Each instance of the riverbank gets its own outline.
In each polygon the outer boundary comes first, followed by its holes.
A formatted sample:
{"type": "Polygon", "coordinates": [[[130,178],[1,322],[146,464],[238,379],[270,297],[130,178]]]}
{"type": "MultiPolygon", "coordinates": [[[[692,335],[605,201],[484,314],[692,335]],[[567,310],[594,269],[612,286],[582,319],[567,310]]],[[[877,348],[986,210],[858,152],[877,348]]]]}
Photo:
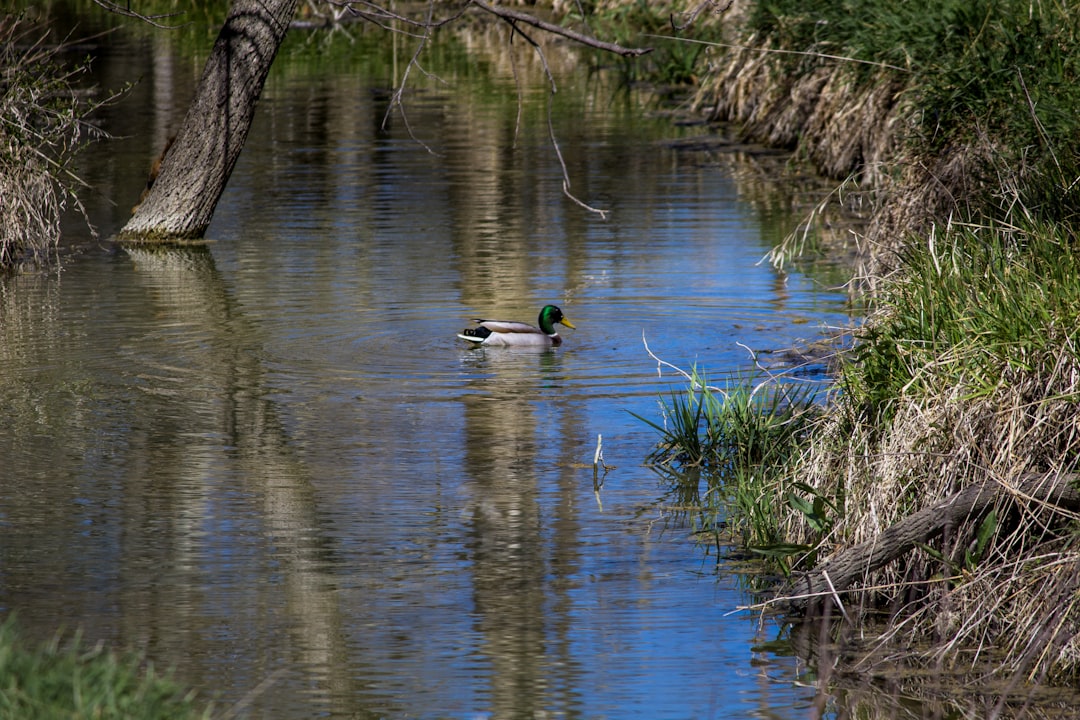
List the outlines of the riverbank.
{"type": "MultiPolygon", "coordinates": [[[[744,542],[775,560],[788,575],[831,568],[853,546],[882,540],[885,530],[922,509],[946,504],[965,488],[988,483],[995,496],[981,511],[951,521],[881,567],[868,568],[847,588],[826,588],[819,599],[842,605],[846,620],[875,636],[876,656],[999,676],[1014,686],[1051,679],[1072,683],[1080,672],[1079,551],[1072,509],[1019,490],[1024,480],[1069,486],[1080,455],[1080,351],[1080,256],[1076,247],[1078,96],[1080,14],[1066,6],[1008,2],[831,3],[785,1],[734,6],[722,20],[740,31],[726,46],[715,46],[695,105],[712,119],[738,122],[751,140],[787,147],[836,180],[873,192],[877,202],[865,236],[866,276],[858,278],[872,309],[851,350],[838,360],[837,385],[820,415],[806,403],[808,430],[787,437],[781,461],[755,466],[719,465],[715,485],[735,501],[732,522],[744,528],[744,542]]],[[[715,426],[704,417],[707,438],[722,448],[739,445],[721,410],[715,426]]],[[[688,459],[675,448],[666,457],[688,459]]]]}
{"type": "MultiPolygon", "coordinates": [[[[770,532],[751,543],[791,574],[830,567],[826,560],[862,540],[873,543],[885,527],[964,492],[976,482],[994,482],[995,504],[965,525],[956,523],[934,538],[925,538],[901,558],[859,578],[863,592],[836,591],[848,617],[865,628],[864,618],[883,606],[894,611],[893,642],[880,645],[887,652],[907,645],[924,648],[914,658],[930,665],[970,666],[965,651],[998,646],[1009,653],[996,672],[1007,680],[1037,678],[1044,674],[1069,679],[1068,651],[1072,642],[1074,581],[1073,537],[1066,524],[1072,515],[1031,501],[1027,477],[1063,477],[1072,467],[1077,369],[1074,346],[1075,307],[1071,234],[1061,235],[1060,228],[1069,227],[1071,182],[1059,182],[1072,176],[1067,112],[1055,107],[1055,89],[1071,87],[1069,23],[1056,18],[1041,19],[1037,37],[1065,32],[1056,42],[1066,47],[1058,56],[1052,48],[1030,61],[1009,58],[1024,51],[1006,41],[1013,22],[976,16],[966,36],[956,28],[964,26],[954,16],[929,35],[944,42],[960,37],[958,60],[986,57],[985,68],[969,71],[970,78],[938,67],[942,56],[934,41],[918,47],[902,33],[913,31],[910,17],[895,22],[900,36],[882,46],[900,54],[877,55],[856,38],[823,36],[824,31],[844,26],[845,17],[811,14],[802,3],[761,18],[759,27],[744,19],[733,25],[749,33],[733,43],[791,52],[745,54],[748,65],[760,56],[778,64],[761,68],[761,82],[746,82],[745,106],[754,112],[742,121],[750,128],[755,117],[774,116],[777,122],[761,126],[792,129],[791,138],[774,140],[795,146],[803,158],[816,159],[807,128],[821,126],[821,138],[847,149],[830,173],[878,192],[880,212],[868,237],[874,238],[876,272],[868,277],[877,315],[860,337],[857,351],[839,367],[842,392],[828,404],[823,415],[778,416],[804,405],[773,394],[771,412],[742,412],[733,423],[709,437],[739,451],[750,446],[747,441],[765,437],[761,453],[733,455],[730,463],[753,469],[734,483],[724,473],[715,474],[741,503],[732,519],[745,512],[745,528],[770,532]],[[1048,89],[1040,81],[1056,69],[1032,66],[1044,55],[1059,58],[1062,80],[1048,89]],[[1027,135],[1013,136],[997,132],[1011,117],[1027,135]],[[801,89],[775,90],[805,75],[814,80],[801,89]],[[731,434],[760,421],[770,423],[752,436],[731,434]],[[922,88],[912,78],[917,72],[940,79],[922,88]],[[771,107],[754,100],[752,93],[776,93],[771,107]],[[985,121],[987,107],[1001,111],[1000,120],[985,121]],[[998,85],[1009,90],[1004,98],[987,97],[998,85]],[[1014,473],[1024,473],[1025,483],[1010,487],[1014,473]],[[959,90],[978,89],[967,101],[959,90]],[[979,43],[992,37],[991,49],[984,51],[979,43]],[[1005,48],[1006,59],[993,55],[994,48],[1005,48]],[[906,230],[920,227],[926,231],[909,237],[906,230]],[[944,202],[939,213],[926,204],[944,202]],[[996,75],[989,70],[999,66],[1010,69],[996,75]],[[794,63],[790,71],[779,61],[785,58],[794,63]],[[968,112],[949,113],[966,104],[968,112]],[[904,210],[919,214],[904,220],[904,210]],[[940,86],[937,96],[925,89],[940,86]],[[843,144],[858,134],[860,142],[843,144]],[[990,87],[979,86],[985,75],[990,87]]],[[[211,654],[226,648],[263,648],[262,632],[276,640],[292,629],[332,628],[308,635],[328,642],[314,653],[336,661],[295,685],[282,687],[274,702],[297,696],[296,687],[354,687],[361,663],[337,662],[356,650],[345,643],[349,629],[382,626],[368,613],[351,617],[339,607],[341,593],[335,584],[309,581],[326,575],[327,567],[291,563],[294,558],[322,557],[311,548],[324,548],[343,535],[367,539],[368,516],[390,519],[370,536],[373,546],[395,546],[393,531],[404,526],[410,534],[402,542],[415,543],[412,510],[398,518],[389,500],[395,493],[378,485],[364,501],[369,510],[386,501],[387,507],[358,518],[348,503],[327,515],[316,507],[303,463],[297,462],[291,437],[318,438],[323,447],[355,447],[355,427],[395,426],[370,421],[372,403],[366,403],[361,424],[342,421],[334,412],[360,398],[378,398],[381,378],[392,380],[386,396],[400,398],[401,354],[395,354],[392,374],[376,362],[373,382],[357,382],[357,387],[308,385],[312,378],[359,378],[355,367],[365,367],[353,344],[339,342],[328,348],[312,346],[297,354],[292,342],[277,346],[238,330],[235,312],[223,324],[220,309],[231,307],[233,296],[246,299],[246,316],[255,327],[277,326],[281,319],[273,314],[280,295],[266,280],[268,267],[291,267],[297,254],[255,266],[258,276],[236,273],[225,286],[217,275],[194,284],[193,294],[185,294],[186,322],[172,327],[191,329],[181,342],[159,347],[148,338],[125,356],[125,372],[140,381],[123,403],[109,405],[95,394],[86,397],[98,411],[82,417],[121,419],[111,425],[123,432],[132,427],[162,428],[131,453],[130,467],[151,469],[162,474],[124,487],[134,498],[121,508],[107,502],[117,481],[105,474],[93,501],[110,510],[101,526],[135,528],[135,541],[126,543],[123,568],[177,568],[173,576],[197,589],[178,596],[167,587],[168,602],[162,602],[159,578],[99,589],[97,594],[80,594],[87,606],[122,607],[126,613],[143,613],[153,621],[139,624],[173,640],[185,637],[176,619],[211,617],[202,627],[221,628],[220,615],[232,608],[277,608],[260,616],[260,622],[233,626],[240,636],[205,640],[211,654]],[[197,502],[210,460],[221,478],[252,478],[237,485],[239,496],[262,498],[264,476],[251,471],[244,454],[208,450],[222,427],[240,428],[240,441],[230,437],[230,447],[260,447],[260,468],[265,468],[268,456],[275,471],[266,513],[269,528],[292,528],[295,532],[275,535],[264,555],[262,545],[239,541],[228,532],[214,538],[190,534],[186,518],[203,515],[211,505],[197,502]],[[187,575],[193,548],[211,558],[223,557],[221,547],[229,548],[230,564],[207,563],[207,577],[187,575]],[[192,393],[180,392],[170,380],[177,366],[195,369],[203,381],[192,393]],[[164,526],[171,532],[145,531],[145,522],[123,522],[133,509],[175,522],[164,526]],[[268,402],[244,405],[239,423],[234,414],[237,379],[268,402]],[[295,378],[279,375],[269,384],[260,357],[286,358],[274,367],[303,367],[295,378]],[[272,570],[271,582],[235,582],[235,566],[272,570]],[[306,390],[292,392],[287,410],[275,401],[277,383],[306,390]],[[172,553],[175,537],[194,538],[179,561],[172,553]],[[233,361],[222,363],[207,356],[206,347],[222,354],[233,361]],[[162,378],[158,357],[169,358],[169,378],[162,378]],[[323,413],[327,398],[349,398],[323,413]],[[278,417],[298,417],[296,433],[278,417]],[[172,420],[183,420],[184,433],[170,432],[172,420]],[[195,458],[190,468],[173,462],[176,457],[195,458]],[[207,602],[202,587],[214,588],[214,603],[207,602]],[[320,369],[317,354],[334,359],[320,369]],[[159,398],[168,403],[167,413],[153,404],[159,398]],[[347,360],[338,360],[337,351],[348,350],[347,360]],[[290,601],[280,608],[274,603],[283,597],[290,601]],[[155,492],[161,487],[174,488],[170,493],[155,492]],[[217,409],[224,408],[228,417],[218,417],[217,409]],[[274,449],[284,449],[274,463],[274,449]],[[275,592],[283,581],[287,592],[275,592]],[[109,593],[123,593],[116,602],[109,593]],[[272,595],[258,595],[269,587],[272,595]]],[[[473,182],[451,198],[475,198],[478,187],[495,189],[498,213],[477,212],[477,203],[459,202],[452,222],[432,221],[428,227],[458,227],[462,257],[483,256],[486,250],[471,241],[496,226],[505,235],[508,202],[533,191],[509,192],[505,189],[534,187],[504,166],[506,153],[488,151],[463,157],[491,159],[457,174],[473,182]]],[[[506,604],[490,589],[499,587],[507,569],[500,556],[481,552],[472,557],[465,551],[476,588],[461,589],[462,597],[478,597],[488,611],[483,623],[464,617],[465,638],[478,628],[498,634],[502,649],[510,627],[513,648],[536,647],[537,623],[552,626],[539,612],[529,612],[530,623],[513,622],[518,604],[506,604]]],[[[447,471],[451,461],[439,455],[436,471],[411,455],[414,465],[395,466],[393,473],[379,471],[386,448],[399,439],[366,443],[381,453],[350,455],[344,470],[320,473],[343,481],[328,492],[351,499],[368,478],[356,468],[370,466],[379,477],[426,477],[447,471]]],[[[55,426],[67,430],[67,463],[60,472],[55,463],[34,477],[58,477],[85,472],[78,462],[103,448],[128,448],[123,437],[91,433],[80,420],[56,412],[55,426]],[[76,450],[84,437],[93,441],[88,452],[76,450]]],[[[176,280],[143,266],[141,293],[155,298],[163,309],[143,303],[155,316],[143,316],[140,309],[115,314],[141,319],[144,324],[119,333],[120,338],[141,338],[171,315],[176,280]]],[[[543,447],[538,443],[519,441],[537,433],[531,408],[521,408],[521,423],[485,425],[468,407],[465,427],[446,447],[458,447],[465,431],[488,437],[502,430],[508,447],[543,447]]],[[[72,348],[56,338],[106,338],[99,328],[114,329],[114,318],[105,313],[75,331],[61,327],[45,336],[47,342],[27,345],[40,353],[46,347],[71,358],[72,348]]],[[[79,563],[56,563],[70,569],[94,562],[110,568],[116,553],[113,534],[79,534],[79,563]],[[97,554],[81,546],[88,541],[97,554]]],[[[328,191],[324,198],[341,198],[340,207],[327,203],[323,217],[334,217],[335,223],[308,233],[322,242],[336,234],[345,217],[357,228],[372,225],[372,217],[348,215],[358,203],[328,191]]],[[[54,387],[63,388],[114,388],[112,375],[92,376],[105,364],[112,373],[112,361],[64,364],[74,381],[54,387]]],[[[513,122],[488,122],[460,111],[444,114],[460,123],[443,123],[455,137],[492,136],[477,129],[513,127],[513,122]]],[[[489,305],[523,282],[516,277],[484,295],[475,275],[452,283],[454,291],[471,287],[466,304],[489,305]]],[[[354,286],[352,276],[334,277],[328,271],[320,287],[347,288],[348,297],[379,297],[371,282],[390,276],[384,262],[379,273],[363,276],[366,286],[354,286]]],[[[248,225],[239,230],[223,225],[222,232],[240,248],[236,255],[224,254],[227,268],[244,266],[234,258],[254,257],[254,251],[241,240],[271,234],[248,225]]],[[[341,325],[319,326],[322,338],[382,337],[380,327],[365,328],[351,313],[341,325]]],[[[213,527],[246,528],[255,514],[231,506],[213,507],[213,527]]],[[[541,522],[530,522],[512,538],[516,548],[548,548],[541,522]]],[[[548,577],[545,552],[525,553],[514,574],[525,577],[548,577]]],[[[21,537],[53,539],[55,546],[35,542],[32,557],[63,554],[67,533],[43,532],[21,537]]],[[[710,404],[708,409],[722,419],[741,407],[761,411],[754,401],[766,393],[746,394],[739,403],[710,404]]],[[[310,336],[323,312],[295,312],[304,325],[281,333],[288,338],[310,336]]],[[[492,665],[538,668],[536,657],[498,652],[492,665]]],[[[27,438],[48,437],[39,431],[41,402],[29,403],[27,438]]],[[[448,630],[445,618],[432,615],[416,627],[440,626],[440,634],[458,648],[465,646],[448,630]]],[[[560,511],[572,505],[556,492],[539,516],[561,518],[560,511]]],[[[505,497],[504,507],[538,507],[532,494],[505,497]]],[[[564,487],[565,479],[524,479],[525,487],[564,487]]],[[[421,248],[409,254],[398,246],[376,257],[432,257],[421,248]]],[[[311,189],[306,180],[291,193],[275,186],[275,197],[301,197],[311,189]]],[[[616,158],[598,167],[639,169],[632,158],[616,158]]],[[[415,591],[413,584],[387,589],[393,603],[415,591]]],[[[351,134],[356,123],[348,122],[340,131],[349,149],[360,145],[351,134]]],[[[242,198],[262,198],[260,183],[248,180],[242,198]]],[[[459,369],[415,372],[420,379],[449,376],[459,369]]],[[[70,409],[70,397],[49,390],[42,395],[70,409]]],[[[963,16],[968,5],[950,9],[926,6],[924,14],[941,11],[963,16]]],[[[353,568],[370,566],[368,552],[362,564],[346,553],[341,562],[353,568]]],[[[399,658],[401,637],[394,637],[384,657],[399,658]]],[[[597,363],[605,383],[611,383],[613,362],[597,363]]],[[[885,23],[878,7],[855,16],[885,23]]],[[[601,145],[582,142],[582,152],[567,154],[582,159],[601,145]]],[[[112,309],[112,304],[95,299],[75,306],[112,309]]],[[[369,346],[368,358],[385,358],[382,344],[369,346]]],[[[477,487],[503,487],[497,480],[477,477],[477,487]]],[[[692,621],[716,629],[696,607],[692,621]]],[[[241,204],[238,216],[268,215],[241,204]]],[[[586,516],[573,515],[569,526],[589,526],[586,516]]],[[[366,584],[353,580],[355,587],[387,587],[380,578],[366,584]]],[[[423,507],[443,507],[444,498],[435,494],[423,507]]],[[[333,257],[342,251],[320,244],[322,257],[333,257]]],[[[493,646],[490,638],[480,637],[476,647],[485,652],[493,646]]],[[[580,417],[572,407],[564,411],[553,405],[559,417],[580,417]]],[[[397,303],[396,286],[388,284],[382,293],[397,303]]],[[[328,168],[339,156],[333,152],[321,152],[328,168]]],[[[574,569],[589,577],[602,576],[580,564],[574,569]]],[[[337,128],[329,111],[319,127],[337,128]]],[[[530,686],[544,686],[545,677],[525,678],[530,686]]],[[[115,358],[112,346],[91,357],[115,358]]],[[[403,683],[401,697],[417,693],[418,689],[403,683]]],[[[721,72],[727,54],[711,58],[721,72]]],[[[575,662],[584,668],[598,665],[587,657],[575,662]]],[[[355,79],[346,75],[349,96],[355,93],[355,79]]],[[[368,592],[361,603],[367,608],[377,600],[368,592]]],[[[635,583],[631,591],[640,601],[643,586],[635,583]]],[[[425,680],[423,692],[444,686],[425,680]]],[[[414,667],[406,665],[401,676],[415,677],[414,667]]],[[[27,562],[23,571],[32,578],[35,563],[27,562]]],[[[84,313],[57,313],[56,317],[84,317],[84,313]]],[[[448,542],[471,534],[455,530],[448,542]]],[[[550,464],[543,461],[523,463],[540,469],[550,464]]],[[[565,695],[579,698],[581,690],[574,686],[565,695]]],[[[318,107],[354,107],[336,101],[318,107]]],[[[439,240],[437,248],[452,247],[453,240],[439,240]]],[[[1010,41],[1026,47],[1028,35],[1010,41]]],[[[689,415],[696,436],[699,416],[689,415]]],[[[56,497],[68,497],[69,481],[56,497]]],[[[411,229],[401,231],[399,237],[417,236],[411,229]]],[[[417,418],[444,416],[418,411],[417,418]]],[[[624,236],[621,252],[632,255],[624,236]]],[[[445,537],[435,537],[433,544],[446,546],[445,537]]],[[[458,575],[459,568],[451,567],[443,576],[458,575]]],[[[274,238],[288,223],[276,223],[274,238]]],[[[615,347],[618,343],[603,341],[596,347],[615,347]]],[[[312,108],[306,95],[298,107],[312,108]]],[[[71,608],[64,606],[65,617],[76,617],[71,608]]],[[[174,645],[189,652],[186,639],[174,645]]],[[[671,683],[685,695],[685,683],[671,683]]],[[[470,470],[478,464],[464,461],[461,466],[470,470]]],[[[706,86],[701,107],[710,102],[706,86]]],[[[456,687],[461,678],[443,678],[456,687]]],[[[691,254],[683,244],[675,254],[691,254]]],[[[58,579],[50,577],[45,587],[53,587],[58,579]]],[[[115,273],[107,287],[117,287],[115,273]]],[[[397,277],[416,277],[410,270],[397,277]]],[[[28,450],[27,462],[38,462],[28,450]]],[[[559,667],[572,666],[559,657],[559,667]]],[[[265,150],[253,157],[271,157],[265,150]]],[[[671,593],[667,585],[658,596],[671,593]]]]}

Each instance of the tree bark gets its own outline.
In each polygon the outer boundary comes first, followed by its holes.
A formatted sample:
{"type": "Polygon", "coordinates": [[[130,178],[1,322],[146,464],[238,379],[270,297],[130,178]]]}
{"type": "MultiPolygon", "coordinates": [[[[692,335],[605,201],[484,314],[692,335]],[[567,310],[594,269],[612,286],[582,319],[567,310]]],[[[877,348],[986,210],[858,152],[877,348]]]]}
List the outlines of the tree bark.
{"type": "Polygon", "coordinates": [[[1014,495],[1033,504],[1040,503],[1075,510],[1080,507],[1080,493],[1073,487],[1077,480],[1077,475],[1064,474],[1055,476],[1027,475],[1013,488],[994,480],[967,487],[937,505],[919,511],[886,529],[873,539],[847,549],[794,581],[787,600],[797,610],[806,609],[811,602],[820,596],[846,592],[858,579],[898,558],[918,545],[941,535],[947,527],[956,527],[969,518],[978,517],[1007,495],[1014,495]]]}
{"type": "Polygon", "coordinates": [[[300,0],[233,0],[228,15],[207,61],[195,96],[175,140],[166,152],[157,177],[145,197],[119,235],[121,242],[171,242],[202,237],[243,147],[269,70],[296,12],[300,0]]]}

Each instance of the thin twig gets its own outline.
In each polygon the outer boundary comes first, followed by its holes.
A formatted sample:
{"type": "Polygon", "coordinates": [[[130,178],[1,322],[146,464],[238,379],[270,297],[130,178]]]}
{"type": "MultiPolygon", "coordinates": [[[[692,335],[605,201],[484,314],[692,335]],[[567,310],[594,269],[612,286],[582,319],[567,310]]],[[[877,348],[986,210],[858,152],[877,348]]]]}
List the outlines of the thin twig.
{"type": "Polygon", "coordinates": [[[724,389],[714,386],[702,385],[695,377],[673,364],[663,360],[656,356],[651,350],[646,340],[645,334],[643,329],[642,334],[642,340],[646,350],[650,357],[657,362],[657,368],[658,376],[662,377],[662,371],[661,366],[666,366],[685,378],[690,384],[692,390],[707,390],[720,393],[726,399],[728,394],[724,389]]]}
{"type": "Polygon", "coordinates": [[[159,19],[175,17],[184,13],[178,12],[150,15],[144,15],[130,9],[130,5],[121,5],[110,0],[93,0],[96,4],[110,12],[118,15],[135,18],[161,29],[175,29],[183,27],[191,23],[183,23],[179,25],[168,25],[157,22],[159,19]]]}
{"type": "Polygon", "coordinates": [[[723,13],[730,9],[735,0],[730,0],[721,8],[715,8],[719,3],[714,0],[703,0],[697,7],[690,11],[684,12],[679,14],[685,16],[689,16],[685,23],[680,25],[675,22],[675,14],[670,15],[670,22],[674,30],[678,32],[686,29],[693,25],[701,13],[707,8],[714,8],[714,13],[718,15],[723,13]]]}
{"type": "Polygon", "coordinates": [[[846,611],[838,592],[837,592],[827,571],[823,569],[822,574],[828,586],[833,601],[839,609],[844,619],[851,625],[851,620],[846,611]]]}
{"type": "Polygon", "coordinates": [[[571,191],[571,185],[567,168],[555,134],[552,118],[552,100],[549,98],[547,118],[548,123],[549,137],[560,164],[563,176],[562,183],[562,188],[564,195],[576,204],[584,209],[599,215],[601,219],[607,219],[608,211],[593,207],[576,197],[571,191]]]}
{"type": "Polygon", "coordinates": [[[579,206],[598,215],[603,219],[607,219],[608,211],[592,207],[574,195],[571,191],[571,184],[568,170],[555,133],[553,121],[554,94],[558,91],[554,76],[549,67],[546,56],[541,46],[519,27],[513,19],[504,18],[516,34],[520,36],[533,47],[541,62],[545,76],[548,78],[550,88],[547,105],[547,122],[549,138],[561,168],[562,176],[562,189],[565,196],[579,206]]]}
{"type": "Polygon", "coordinates": [[[653,48],[626,48],[614,43],[605,42],[570,29],[540,19],[532,15],[509,9],[503,6],[493,6],[482,0],[472,0],[471,4],[486,12],[490,13],[509,22],[521,22],[553,34],[564,37],[587,46],[607,51],[626,57],[636,57],[652,52],[653,48]]]}
{"type": "Polygon", "coordinates": [[[433,26],[430,21],[434,13],[434,0],[429,0],[428,11],[428,24],[424,25],[425,30],[415,51],[403,73],[401,82],[393,94],[382,123],[382,129],[386,129],[391,114],[396,107],[400,114],[405,127],[410,137],[432,155],[439,156],[433,149],[416,136],[409,122],[402,99],[409,74],[414,66],[427,76],[432,76],[419,65],[419,57],[431,36],[433,26]]]}
{"type": "MultiPolygon", "coordinates": [[[[515,53],[512,51],[508,53],[513,76],[515,84],[516,98],[517,103],[514,132],[513,136],[514,140],[513,147],[516,149],[522,121],[524,104],[524,94],[522,88],[522,83],[516,58],[515,53]]],[[[511,24],[508,42],[512,45],[514,35],[516,31],[511,24]]]]}
{"type": "Polygon", "coordinates": [[[688,38],[651,34],[646,33],[642,36],[666,40],[739,50],[745,50],[767,54],[785,54],[814,57],[866,65],[890,69],[906,73],[912,73],[910,69],[881,62],[864,60],[860,59],[817,52],[755,47],[733,44],[706,41],[688,38]]]}

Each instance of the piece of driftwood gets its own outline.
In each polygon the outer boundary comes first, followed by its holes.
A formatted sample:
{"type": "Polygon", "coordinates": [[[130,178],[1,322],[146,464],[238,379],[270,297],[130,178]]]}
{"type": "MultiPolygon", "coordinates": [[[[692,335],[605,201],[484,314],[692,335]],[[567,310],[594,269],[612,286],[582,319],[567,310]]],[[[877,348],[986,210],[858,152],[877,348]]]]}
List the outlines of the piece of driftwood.
{"type": "Polygon", "coordinates": [[[845,550],[808,572],[794,579],[787,599],[795,609],[801,610],[817,599],[835,594],[842,594],[867,573],[880,568],[910,551],[919,544],[927,542],[942,534],[948,527],[957,527],[967,519],[980,517],[1006,496],[1014,496],[1018,502],[1044,505],[1069,510],[1080,510],[1080,492],[1075,487],[1078,475],[1070,474],[1024,476],[1017,485],[1010,486],[994,480],[967,487],[938,504],[921,510],[891,526],[872,539],[845,550]]]}

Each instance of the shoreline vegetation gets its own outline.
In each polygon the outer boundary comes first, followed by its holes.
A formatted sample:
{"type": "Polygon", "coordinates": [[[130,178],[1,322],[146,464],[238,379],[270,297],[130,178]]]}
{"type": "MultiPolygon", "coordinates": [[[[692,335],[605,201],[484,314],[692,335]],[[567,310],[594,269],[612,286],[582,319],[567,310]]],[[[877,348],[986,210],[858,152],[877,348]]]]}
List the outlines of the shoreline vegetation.
{"type": "Polygon", "coordinates": [[[141,720],[209,720],[213,707],[180,686],[167,674],[161,674],[141,656],[118,656],[99,645],[87,647],[77,635],[64,642],[58,636],[39,646],[31,645],[19,635],[14,621],[9,618],[0,624],[0,718],[137,718],[141,720]]]}
{"type": "MultiPolygon", "coordinates": [[[[858,245],[864,252],[857,285],[869,308],[868,318],[831,362],[836,382],[824,399],[782,379],[754,377],[738,388],[712,388],[694,369],[687,393],[668,401],[654,461],[702,502],[702,516],[735,533],[742,547],[765,558],[788,579],[771,605],[840,616],[827,635],[839,642],[840,667],[865,673],[897,663],[999,681],[1003,696],[1042,683],[1074,684],[1080,676],[1080,539],[1074,486],[1080,447],[1080,258],[1077,234],[1080,185],[1080,10],[1072,4],[954,0],[883,3],[866,0],[777,0],[729,4],[719,19],[730,31],[713,49],[693,106],[712,120],[737,123],[749,140],[785,147],[840,184],[873,195],[874,211],[858,245]],[[867,564],[839,588],[828,573],[850,563],[859,547],[896,542],[889,530],[922,511],[934,527],[880,565],[867,564]],[[960,518],[947,511],[965,498],[969,503],[960,518]]],[[[794,241],[774,258],[778,263],[799,250],[794,241]]]]}
{"type": "Polygon", "coordinates": [[[105,135],[88,120],[95,110],[115,99],[90,97],[77,86],[89,70],[89,57],[71,62],[72,46],[51,38],[49,31],[23,15],[0,14],[0,199],[0,272],[50,266],[58,247],[62,212],[70,208],[87,217],[77,192],[87,189],[85,183],[70,170],[71,161],[83,146],[105,135]]]}

